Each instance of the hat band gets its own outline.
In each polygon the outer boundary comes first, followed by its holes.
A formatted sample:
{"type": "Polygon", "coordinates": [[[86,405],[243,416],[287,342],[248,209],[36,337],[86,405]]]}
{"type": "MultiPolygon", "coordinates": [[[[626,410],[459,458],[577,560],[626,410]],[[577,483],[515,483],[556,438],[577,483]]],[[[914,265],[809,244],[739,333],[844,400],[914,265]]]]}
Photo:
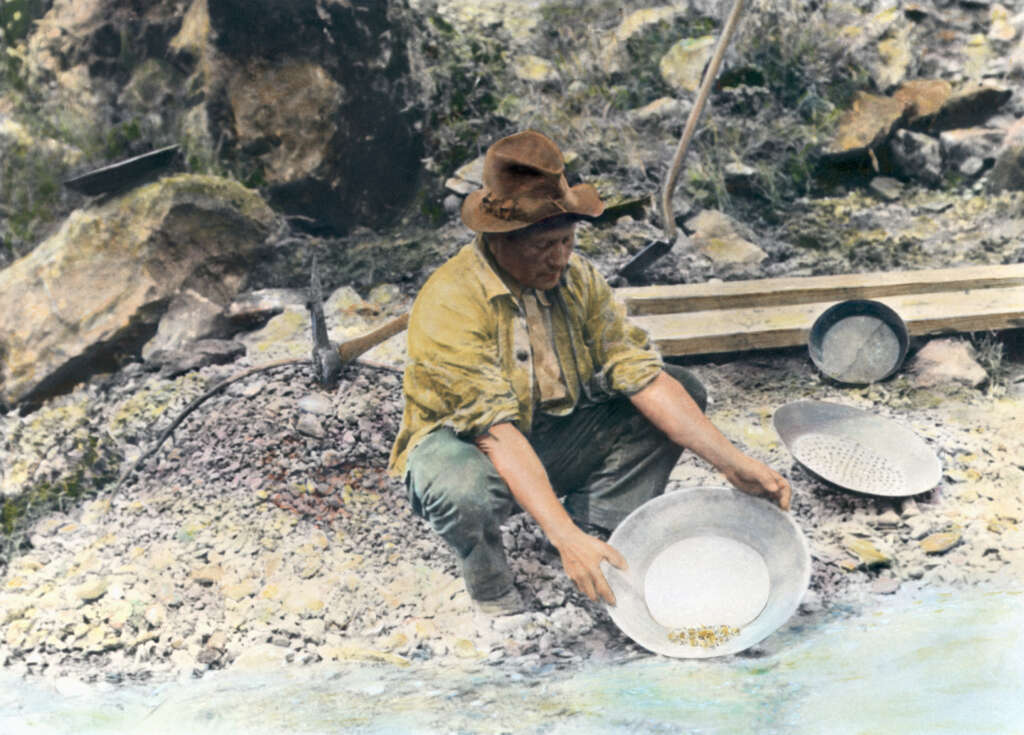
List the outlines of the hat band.
{"type": "Polygon", "coordinates": [[[544,218],[569,211],[559,201],[551,199],[515,198],[501,198],[487,192],[481,200],[481,208],[493,217],[506,221],[528,222],[532,223],[544,218]]]}

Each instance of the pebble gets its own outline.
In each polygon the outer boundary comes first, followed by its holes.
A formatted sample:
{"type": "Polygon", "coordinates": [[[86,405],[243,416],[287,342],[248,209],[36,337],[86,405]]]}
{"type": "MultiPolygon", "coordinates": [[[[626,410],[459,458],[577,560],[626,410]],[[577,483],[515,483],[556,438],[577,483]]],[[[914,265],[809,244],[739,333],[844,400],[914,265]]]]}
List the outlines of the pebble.
{"type": "Polygon", "coordinates": [[[105,578],[97,577],[91,577],[75,588],[75,595],[81,600],[86,603],[92,602],[100,598],[107,592],[108,582],[105,578]]]}
{"type": "Polygon", "coordinates": [[[326,436],[326,432],[321,421],[313,414],[309,413],[305,413],[301,415],[296,424],[296,430],[301,434],[318,439],[322,439],[326,436]]]}
{"type": "Polygon", "coordinates": [[[961,539],[961,533],[958,531],[948,531],[946,532],[934,533],[921,540],[920,543],[921,548],[928,554],[941,554],[947,552],[959,543],[961,539]]]}
{"type": "Polygon", "coordinates": [[[327,397],[322,394],[317,393],[307,395],[298,401],[297,408],[301,411],[316,414],[322,416],[331,416],[334,412],[334,407],[332,401],[327,397]]]}

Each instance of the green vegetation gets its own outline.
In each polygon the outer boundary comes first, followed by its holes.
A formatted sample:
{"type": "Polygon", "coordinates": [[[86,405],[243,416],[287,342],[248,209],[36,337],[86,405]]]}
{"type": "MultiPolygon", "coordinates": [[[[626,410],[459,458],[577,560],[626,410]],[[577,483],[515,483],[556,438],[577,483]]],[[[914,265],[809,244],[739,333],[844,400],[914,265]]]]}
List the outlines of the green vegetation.
{"type": "Polygon", "coordinates": [[[1005,347],[998,333],[990,331],[970,334],[970,341],[976,352],[976,359],[988,374],[986,390],[989,395],[1001,395],[1005,390],[1010,372],[1009,367],[1005,360],[1005,347]]]}
{"type": "Polygon", "coordinates": [[[420,50],[428,66],[425,77],[428,81],[426,121],[429,141],[428,148],[434,151],[434,162],[442,175],[447,175],[464,162],[478,156],[481,138],[492,131],[497,135],[503,130],[503,125],[493,114],[498,107],[502,87],[501,80],[508,75],[506,49],[500,40],[492,37],[463,35],[436,13],[422,32],[420,50]]]}

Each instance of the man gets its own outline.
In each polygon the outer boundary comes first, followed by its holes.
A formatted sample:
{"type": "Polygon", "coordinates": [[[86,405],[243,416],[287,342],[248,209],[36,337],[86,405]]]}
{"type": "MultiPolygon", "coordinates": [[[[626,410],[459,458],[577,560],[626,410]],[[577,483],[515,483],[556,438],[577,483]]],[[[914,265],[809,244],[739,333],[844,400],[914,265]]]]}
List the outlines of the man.
{"type": "Polygon", "coordinates": [[[602,560],[624,569],[626,561],[615,549],[580,526],[612,529],[635,508],[662,492],[683,448],[690,449],[719,469],[734,486],[751,494],[764,495],[788,509],[790,486],[777,472],[739,451],[704,417],[705,390],[688,371],[664,364],[643,331],[629,323],[606,281],[587,260],[573,253],[575,222],[600,215],[605,207],[591,185],[567,186],[561,152],[552,140],[532,130],[498,140],[486,153],[482,188],[465,198],[461,219],[478,237],[430,276],[415,300],[409,324],[404,416],[391,456],[392,471],[405,476],[411,504],[452,547],[458,557],[469,594],[483,612],[508,615],[524,609],[502,547],[500,524],[518,507],[531,514],[559,554],[565,570],[585,596],[614,604],[614,597],[600,568],[602,560]]]}

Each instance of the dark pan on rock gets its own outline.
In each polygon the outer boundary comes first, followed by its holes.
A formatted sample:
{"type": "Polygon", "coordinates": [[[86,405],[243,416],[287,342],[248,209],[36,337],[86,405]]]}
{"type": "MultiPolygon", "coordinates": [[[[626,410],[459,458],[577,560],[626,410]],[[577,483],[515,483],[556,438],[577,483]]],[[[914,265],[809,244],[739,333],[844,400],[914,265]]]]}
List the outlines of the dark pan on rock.
{"type": "Polygon", "coordinates": [[[171,145],[111,164],[65,181],[64,185],[70,189],[91,196],[122,190],[141,182],[151,175],[168,167],[181,147],[177,145],[171,145]]]}
{"type": "Polygon", "coordinates": [[[867,300],[847,300],[831,306],[818,317],[811,328],[808,344],[809,354],[816,367],[828,377],[842,383],[863,385],[883,380],[897,371],[905,359],[909,345],[909,334],[903,319],[891,308],[877,301],[867,300]]]}

